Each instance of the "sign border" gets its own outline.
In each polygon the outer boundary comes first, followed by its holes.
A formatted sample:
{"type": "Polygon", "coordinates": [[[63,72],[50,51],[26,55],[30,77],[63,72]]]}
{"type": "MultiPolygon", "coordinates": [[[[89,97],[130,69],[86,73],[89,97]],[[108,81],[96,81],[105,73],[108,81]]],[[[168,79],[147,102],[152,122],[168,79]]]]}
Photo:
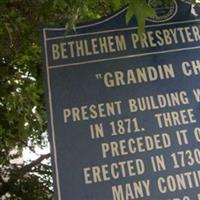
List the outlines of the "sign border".
{"type": "MultiPolygon", "coordinates": [[[[200,49],[200,46],[177,49],[168,50],[160,52],[144,53],[142,54],[130,55],[105,59],[101,59],[92,61],[87,61],[78,63],[74,63],[66,64],[62,65],[50,66],[48,61],[47,46],[47,41],[52,40],[56,38],[47,38],[46,35],[46,31],[51,30],[63,30],[66,28],[43,28],[42,33],[43,31],[43,41],[45,56],[45,64],[47,81],[48,91],[47,97],[49,102],[49,104],[50,122],[52,142],[53,154],[54,158],[55,174],[56,182],[57,196],[58,200],[62,200],[61,190],[60,183],[60,176],[58,167],[58,163],[57,150],[55,139],[56,141],[55,133],[54,118],[52,102],[51,85],[50,77],[48,72],[52,69],[70,66],[74,66],[84,64],[99,62],[107,61],[111,60],[124,59],[142,56],[146,56],[150,55],[166,53],[196,49],[200,49]]],[[[132,27],[130,28],[112,29],[110,30],[95,32],[86,33],[73,35],[63,36],[58,37],[55,39],[63,38],[68,37],[75,37],[85,35],[90,35],[98,33],[106,33],[116,31],[133,30],[138,28],[136,27],[132,27]]],[[[200,19],[196,19],[192,20],[178,21],[168,23],[152,25],[148,25],[144,28],[157,27],[170,25],[179,24],[183,24],[193,22],[200,22],[200,19]]],[[[123,9],[123,10],[116,14],[114,16],[100,22],[89,25],[82,26],[78,26],[79,29],[103,23],[123,12],[126,9],[123,9]]]]}

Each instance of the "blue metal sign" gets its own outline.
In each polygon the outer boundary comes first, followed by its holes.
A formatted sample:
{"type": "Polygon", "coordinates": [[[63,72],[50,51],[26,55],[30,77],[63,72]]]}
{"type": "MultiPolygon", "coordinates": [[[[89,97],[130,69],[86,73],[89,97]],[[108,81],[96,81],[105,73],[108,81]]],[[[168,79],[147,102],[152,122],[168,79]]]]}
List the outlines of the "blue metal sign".
{"type": "Polygon", "coordinates": [[[56,199],[61,200],[161,200],[200,200],[200,82],[200,18],[190,13],[191,5],[180,1],[175,2],[170,6],[156,5],[154,0],[148,2],[156,9],[157,17],[149,18],[146,25],[146,32],[139,38],[134,18],[127,27],[125,23],[125,8],[112,16],[92,24],[79,26],[67,36],[64,27],[49,27],[43,28],[43,49],[46,77],[46,84],[49,118],[49,132],[51,141],[56,199]]]}

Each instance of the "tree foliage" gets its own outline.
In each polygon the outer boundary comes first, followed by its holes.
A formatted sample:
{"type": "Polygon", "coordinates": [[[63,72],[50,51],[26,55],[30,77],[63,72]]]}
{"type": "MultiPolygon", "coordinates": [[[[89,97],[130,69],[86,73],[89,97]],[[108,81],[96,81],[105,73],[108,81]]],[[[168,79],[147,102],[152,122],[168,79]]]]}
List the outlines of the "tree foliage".
{"type": "MultiPolygon", "coordinates": [[[[46,111],[44,103],[44,86],[42,74],[40,39],[39,28],[41,24],[65,24],[67,28],[71,28],[78,22],[82,22],[97,19],[103,16],[110,14],[126,5],[129,5],[126,18],[127,24],[134,14],[139,24],[139,30],[143,31],[146,17],[155,15],[155,11],[149,6],[146,0],[76,0],[0,0],[0,117],[0,199],[27,200],[40,200],[52,199],[52,188],[51,167],[49,163],[43,161],[49,158],[49,154],[41,155],[35,161],[27,161],[19,164],[11,162],[15,158],[21,157],[23,149],[27,148],[34,152],[36,146],[43,148],[47,145],[44,134],[47,130],[47,122],[46,111]]],[[[162,0],[166,3],[172,2],[172,0],[162,0]]]]}

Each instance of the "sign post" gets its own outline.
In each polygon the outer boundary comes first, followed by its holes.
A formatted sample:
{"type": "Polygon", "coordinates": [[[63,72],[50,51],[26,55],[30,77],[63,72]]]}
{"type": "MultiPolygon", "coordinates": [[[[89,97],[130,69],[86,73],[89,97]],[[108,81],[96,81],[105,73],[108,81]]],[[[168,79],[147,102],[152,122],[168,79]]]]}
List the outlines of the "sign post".
{"type": "Polygon", "coordinates": [[[90,24],[78,26],[75,32],[66,35],[64,27],[43,28],[43,49],[46,77],[46,87],[48,103],[49,121],[49,132],[51,141],[56,199],[61,200],[133,200],[137,199],[146,200],[200,200],[200,81],[200,18],[190,15],[190,5],[180,1],[175,2],[169,7],[156,6],[152,0],[148,2],[155,7],[158,16],[147,20],[146,31],[140,39],[137,33],[137,29],[134,18],[127,27],[125,23],[125,9],[103,20],[90,24]]]}

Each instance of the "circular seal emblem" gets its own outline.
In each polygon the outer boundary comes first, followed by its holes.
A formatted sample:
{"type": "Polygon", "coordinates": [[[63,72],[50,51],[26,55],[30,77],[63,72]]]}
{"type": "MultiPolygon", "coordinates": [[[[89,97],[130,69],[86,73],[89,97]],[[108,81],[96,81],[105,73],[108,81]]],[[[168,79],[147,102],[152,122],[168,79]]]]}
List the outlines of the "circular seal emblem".
{"type": "Polygon", "coordinates": [[[169,5],[164,4],[161,0],[159,4],[158,1],[154,0],[149,0],[148,4],[154,9],[155,9],[156,15],[157,16],[147,18],[148,21],[155,22],[164,22],[168,21],[174,17],[177,12],[178,8],[177,2],[175,0],[169,5]]]}

